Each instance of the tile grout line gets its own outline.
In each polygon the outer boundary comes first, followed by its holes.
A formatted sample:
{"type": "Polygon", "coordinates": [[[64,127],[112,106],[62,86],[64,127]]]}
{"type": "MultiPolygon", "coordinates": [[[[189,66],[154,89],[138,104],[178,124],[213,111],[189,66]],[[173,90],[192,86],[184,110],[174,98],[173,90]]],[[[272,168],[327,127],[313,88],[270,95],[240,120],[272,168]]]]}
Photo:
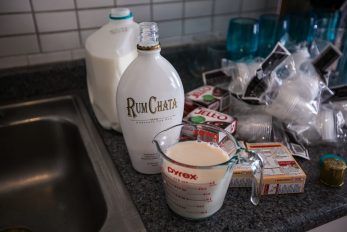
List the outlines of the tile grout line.
{"type": "Polygon", "coordinates": [[[211,15],[211,32],[215,31],[214,30],[214,17],[215,15],[214,14],[216,1],[214,0],[212,0],[212,4],[211,15]]]}
{"type": "Polygon", "coordinates": [[[31,14],[33,19],[35,30],[35,34],[36,36],[39,49],[40,54],[42,51],[42,47],[41,40],[39,34],[38,26],[37,23],[36,14],[35,14],[32,0],[29,0],[30,5],[31,9],[31,14]]]}
{"type": "MultiPolygon", "coordinates": [[[[212,17],[212,15],[201,15],[203,16],[197,16],[178,18],[168,19],[158,20],[158,22],[167,22],[183,20],[186,19],[184,20],[212,17]]],[[[78,30],[74,29],[68,29],[68,30],[48,31],[39,33],[40,35],[51,34],[60,33],[71,32],[75,32],[78,30]]],[[[35,33],[16,33],[18,34],[14,34],[0,35],[0,38],[4,38],[20,36],[33,35],[35,35],[35,33]]],[[[238,12],[227,12],[229,13],[225,13],[215,14],[213,16],[215,17],[220,16],[224,16],[233,15],[231,16],[239,15],[238,12]]],[[[81,28],[81,26],[79,30],[83,31],[90,30],[94,30],[100,28],[98,27],[91,27],[81,28]]],[[[257,11],[246,11],[241,13],[255,13],[262,12],[264,11],[260,11],[256,10],[257,11]]]]}
{"type": "Polygon", "coordinates": [[[243,1],[241,0],[239,2],[238,16],[239,18],[242,14],[243,13],[245,12],[242,12],[243,6],[243,1]]]}
{"type": "Polygon", "coordinates": [[[42,52],[35,52],[25,53],[21,53],[13,55],[0,55],[0,60],[1,58],[14,57],[23,56],[40,55],[45,55],[54,53],[65,52],[75,50],[72,48],[70,49],[65,49],[57,50],[42,52]]]}
{"type": "Polygon", "coordinates": [[[154,17],[153,4],[153,0],[150,0],[150,21],[154,22],[152,21],[154,21],[154,17]]]}
{"type": "Polygon", "coordinates": [[[182,15],[181,19],[182,17],[182,23],[181,36],[183,37],[185,34],[185,21],[186,21],[185,17],[185,13],[186,7],[185,9],[186,3],[186,1],[184,0],[182,2],[183,6],[182,7],[181,17],[182,15]]]}
{"type": "MultiPolygon", "coordinates": [[[[84,44],[83,44],[81,32],[80,21],[78,13],[77,4],[77,0],[73,0],[75,8],[74,6],[74,8],[77,26],[78,33],[80,46],[78,47],[80,48],[84,48],[84,44]]],[[[71,58],[73,58],[73,53],[71,50],[71,58]]]]}

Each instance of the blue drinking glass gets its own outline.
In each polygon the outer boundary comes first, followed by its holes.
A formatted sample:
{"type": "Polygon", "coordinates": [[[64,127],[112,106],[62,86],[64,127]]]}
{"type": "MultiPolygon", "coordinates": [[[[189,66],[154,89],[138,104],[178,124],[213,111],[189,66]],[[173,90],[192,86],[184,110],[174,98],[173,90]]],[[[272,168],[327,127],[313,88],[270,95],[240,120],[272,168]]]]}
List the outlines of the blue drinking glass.
{"type": "Polygon", "coordinates": [[[288,31],[290,39],[295,43],[298,43],[302,42],[307,41],[309,36],[310,30],[313,26],[314,20],[312,16],[313,15],[308,14],[308,15],[297,13],[290,13],[285,16],[285,20],[287,20],[288,24],[288,31]]]}
{"type": "Polygon", "coordinates": [[[238,18],[234,18],[230,20],[227,38],[227,50],[229,53],[232,60],[238,60],[242,58],[248,58],[253,57],[256,53],[258,47],[259,25],[257,19],[240,17],[238,18]]]}
{"type": "Polygon", "coordinates": [[[265,14],[260,16],[259,21],[259,38],[258,51],[258,55],[262,57],[266,57],[273,49],[277,42],[280,41],[287,32],[287,23],[285,20],[281,20],[278,14],[265,14]]]}
{"type": "Polygon", "coordinates": [[[332,42],[334,42],[336,37],[336,33],[340,19],[341,15],[341,12],[337,11],[323,10],[317,10],[310,13],[313,15],[314,19],[314,23],[311,35],[312,39],[318,39],[327,41],[332,42]]]}
{"type": "Polygon", "coordinates": [[[337,71],[337,75],[336,79],[331,82],[333,83],[328,83],[332,86],[339,86],[344,85],[342,86],[347,86],[347,28],[342,28],[341,31],[343,39],[342,41],[342,45],[341,50],[342,48],[342,56],[339,61],[337,71]]]}

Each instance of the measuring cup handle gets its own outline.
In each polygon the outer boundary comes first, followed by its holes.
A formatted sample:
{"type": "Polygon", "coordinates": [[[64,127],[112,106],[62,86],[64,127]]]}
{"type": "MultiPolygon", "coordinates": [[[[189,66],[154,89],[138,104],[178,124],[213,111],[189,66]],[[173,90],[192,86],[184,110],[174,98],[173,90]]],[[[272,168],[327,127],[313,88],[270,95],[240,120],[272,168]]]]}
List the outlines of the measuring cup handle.
{"type": "Polygon", "coordinates": [[[250,163],[253,175],[252,188],[252,192],[250,200],[256,206],[259,202],[260,197],[261,193],[263,178],[263,160],[260,155],[252,151],[250,151],[246,149],[242,149],[244,152],[248,154],[248,157],[244,159],[246,160],[240,162],[246,162],[250,163]]]}

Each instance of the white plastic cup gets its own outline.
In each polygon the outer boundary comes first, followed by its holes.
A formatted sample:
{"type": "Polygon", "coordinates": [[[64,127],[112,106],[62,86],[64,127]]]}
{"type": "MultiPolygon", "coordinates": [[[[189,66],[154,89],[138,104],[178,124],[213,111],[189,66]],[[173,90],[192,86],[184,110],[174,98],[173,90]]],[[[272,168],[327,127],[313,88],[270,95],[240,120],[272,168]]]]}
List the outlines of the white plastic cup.
{"type": "Polygon", "coordinates": [[[237,128],[237,134],[238,138],[251,142],[269,141],[271,140],[272,130],[272,116],[263,114],[253,114],[251,115],[244,115],[237,117],[238,121],[237,128]]]}
{"type": "Polygon", "coordinates": [[[321,111],[318,116],[318,127],[320,130],[321,137],[323,141],[329,142],[333,142],[336,141],[336,134],[335,125],[334,114],[333,110],[329,109],[325,109],[321,111]]]}

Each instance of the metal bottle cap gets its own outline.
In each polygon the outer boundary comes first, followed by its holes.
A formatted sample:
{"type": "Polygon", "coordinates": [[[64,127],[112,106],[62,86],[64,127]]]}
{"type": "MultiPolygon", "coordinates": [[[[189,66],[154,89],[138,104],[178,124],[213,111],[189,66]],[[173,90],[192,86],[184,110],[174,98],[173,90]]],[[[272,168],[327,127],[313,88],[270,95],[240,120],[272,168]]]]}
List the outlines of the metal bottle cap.
{"type": "Polygon", "coordinates": [[[323,167],[322,165],[321,170],[320,181],[324,184],[325,184],[329,186],[336,187],[342,186],[344,183],[344,172],[347,167],[345,162],[343,160],[332,158],[328,158],[323,161],[323,167]]]}

